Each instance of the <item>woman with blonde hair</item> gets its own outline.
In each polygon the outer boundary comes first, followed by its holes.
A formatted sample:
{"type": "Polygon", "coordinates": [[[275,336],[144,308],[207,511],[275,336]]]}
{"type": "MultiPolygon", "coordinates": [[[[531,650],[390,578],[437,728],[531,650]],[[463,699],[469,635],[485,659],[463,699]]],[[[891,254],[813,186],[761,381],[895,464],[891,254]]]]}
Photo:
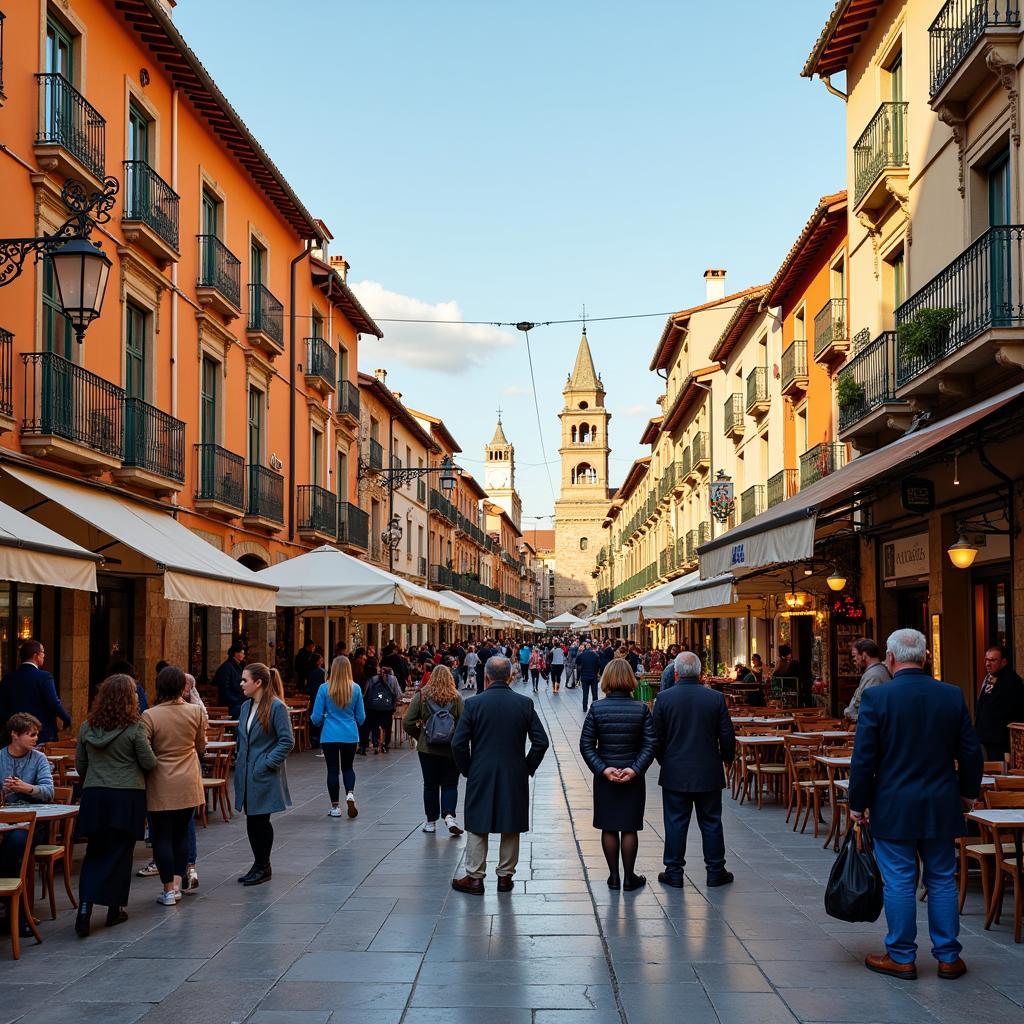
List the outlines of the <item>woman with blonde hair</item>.
{"type": "Polygon", "coordinates": [[[451,741],[464,706],[449,667],[438,665],[432,671],[429,680],[413,698],[403,722],[405,732],[416,740],[424,787],[425,820],[421,831],[435,834],[438,818],[442,817],[450,835],[457,836],[463,832],[456,819],[459,773],[452,756],[451,741]]]}
{"type": "Polygon", "coordinates": [[[362,690],[354,683],[351,663],[346,656],[338,656],[333,659],[327,679],[318,689],[310,719],[311,723],[320,730],[320,742],[327,769],[327,784],[331,805],[329,816],[336,818],[341,816],[339,805],[340,795],[339,772],[344,782],[348,816],[353,819],[358,813],[354,794],[355,778],[353,763],[359,740],[359,727],[366,719],[362,690]]]}
{"type": "Polygon", "coordinates": [[[245,812],[248,837],[254,858],[253,866],[237,880],[246,887],[263,884],[272,878],[270,859],[274,836],[271,814],[285,810],[290,803],[285,762],[295,743],[287,705],[275,695],[270,668],[260,662],[246,665],[242,675],[242,690],[247,699],[241,708],[237,730],[237,748],[234,779],[236,806],[245,812]]]}

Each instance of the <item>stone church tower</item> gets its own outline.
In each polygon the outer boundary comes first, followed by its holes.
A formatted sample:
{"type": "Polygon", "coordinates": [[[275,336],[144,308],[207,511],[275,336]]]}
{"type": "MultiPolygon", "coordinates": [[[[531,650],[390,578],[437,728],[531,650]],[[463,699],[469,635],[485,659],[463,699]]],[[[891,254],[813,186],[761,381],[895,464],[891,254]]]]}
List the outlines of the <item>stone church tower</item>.
{"type": "Polygon", "coordinates": [[[561,423],[561,494],[555,506],[555,564],[554,615],[568,611],[584,615],[592,612],[597,586],[592,574],[603,535],[602,526],[609,508],[608,468],[609,464],[608,426],[611,416],[605,407],[605,388],[595,368],[584,327],[574,368],[563,390],[565,405],[559,416],[561,423]]]}
{"type": "Polygon", "coordinates": [[[499,417],[494,435],[491,441],[485,448],[484,488],[487,492],[490,500],[504,509],[518,530],[522,531],[522,502],[515,486],[515,462],[514,447],[506,438],[499,412],[499,417]]]}

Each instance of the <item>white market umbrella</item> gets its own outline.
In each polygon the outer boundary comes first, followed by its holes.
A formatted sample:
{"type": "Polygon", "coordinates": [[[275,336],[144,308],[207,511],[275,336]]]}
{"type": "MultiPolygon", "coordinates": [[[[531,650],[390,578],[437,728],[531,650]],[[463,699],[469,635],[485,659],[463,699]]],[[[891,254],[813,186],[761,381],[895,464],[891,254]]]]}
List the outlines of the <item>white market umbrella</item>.
{"type": "Polygon", "coordinates": [[[549,620],[545,624],[547,629],[584,629],[589,628],[589,623],[567,611],[549,620]]]}

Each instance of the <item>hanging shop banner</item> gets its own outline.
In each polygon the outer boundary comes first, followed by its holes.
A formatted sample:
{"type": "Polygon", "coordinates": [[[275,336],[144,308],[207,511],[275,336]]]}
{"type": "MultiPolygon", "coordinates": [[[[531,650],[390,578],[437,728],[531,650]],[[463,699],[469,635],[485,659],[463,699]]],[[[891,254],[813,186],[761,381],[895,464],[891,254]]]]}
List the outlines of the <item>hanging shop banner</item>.
{"type": "Polygon", "coordinates": [[[923,533],[886,542],[882,546],[882,556],[883,578],[885,582],[928,575],[929,568],[928,533],[923,533]]]}
{"type": "Polygon", "coordinates": [[[911,513],[926,514],[934,510],[935,506],[935,490],[934,483],[929,479],[917,477],[906,477],[901,482],[901,503],[904,510],[911,513]]]}

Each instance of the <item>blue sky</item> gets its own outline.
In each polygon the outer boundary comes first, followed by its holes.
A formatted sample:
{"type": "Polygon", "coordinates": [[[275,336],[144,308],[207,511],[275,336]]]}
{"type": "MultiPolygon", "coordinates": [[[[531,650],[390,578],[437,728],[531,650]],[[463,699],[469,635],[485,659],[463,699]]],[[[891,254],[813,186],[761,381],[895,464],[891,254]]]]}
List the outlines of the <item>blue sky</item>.
{"type": "MultiPolygon", "coordinates": [[[[769,280],[821,195],[844,186],[843,106],[820,85],[800,78],[799,71],[832,6],[831,0],[693,0],[462,2],[279,0],[179,0],[174,18],[185,37],[312,212],[325,220],[352,269],[349,278],[373,315],[471,320],[536,321],[577,317],[585,302],[589,317],[663,312],[703,301],[705,268],[727,267],[729,291],[769,280]]],[[[543,432],[539,437],[522,334],[490,327],[383,325],[385,340],[363,340],[360,368],[387,367],[389,384],[410,404],[443,417],[465,450],[464,466],[482,476],[483,446],[491,435],[498,406],[516,451],[524,515],[549,515],[553,505],[545,459],[557,494],[560,392],[578,346],[579,325],[539,328],[531,334],[543,432]]],[[[613,414],[611,484],[616,485],[640,450],[637,439],[659,392],[659,381],[646,369],[663,324],[662,318],[591,323],[587,331],[613,414]]]]}

